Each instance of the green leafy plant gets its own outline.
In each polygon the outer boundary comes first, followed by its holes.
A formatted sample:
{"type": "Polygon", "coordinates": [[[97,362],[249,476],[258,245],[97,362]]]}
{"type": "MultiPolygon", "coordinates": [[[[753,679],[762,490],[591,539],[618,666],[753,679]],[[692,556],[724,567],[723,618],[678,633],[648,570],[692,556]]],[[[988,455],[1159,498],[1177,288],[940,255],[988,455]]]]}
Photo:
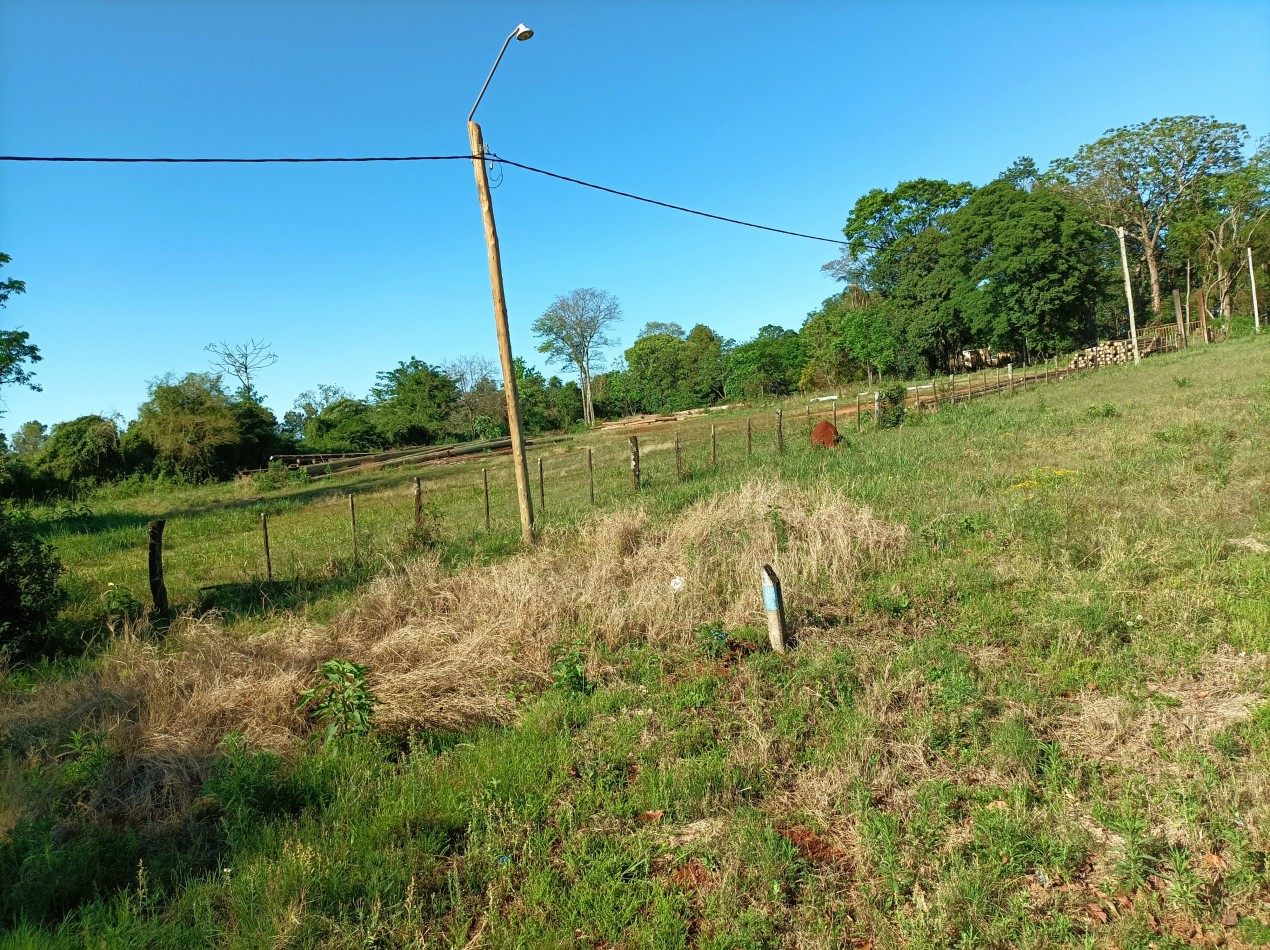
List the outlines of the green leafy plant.
{"type": "Polygon", "coordinates": [[[594,687],[587,677],[585,656],[577,645],[553,646],[551,653],[553,660],[551,671],[554,688],[561,689],[565,691],[587,695],[593,691],[594,687]]]}
{"type": "Polygon", "coordinates": [[[907,387],[902,383],[896,383],[882,389],[880,393],[880,403],[879,428],[892,428],[900,426],[904,421],[906,414],[905,400],[907,395],[907,387]]]}
{"type": "Polygon", "coordinates": [[[0,501],[0,655],[7,654],[20,657],[48,651],[49,645],[43,635],[66,600],[66,596],[58,581],[63,569],[54,549],[38,537],[31,519],[23,511],[0,501]]]}
{"type": "Polygon", "coordinates": [[[716,624],[703,624],[697,628],[697,641],[699,651],[708,658],[715,659],[720,659],[727,653],[729,645],[728,634],[723,628],[716,624]]]}
{"type": "Polygon", "coordinates": [[[102,609],[109,623],[134,620],[141,616],[144,611],[144,606],[132,592],[126,587],[110,583],[102,594],[101,599],[102,609]]]}
{"type": "Polygon", "coordinates": [[[368,671],[366,667],[342,659],[331,659],[320,665],[315,672],[318,678],[318,685],[301,693],[302,701],[296,708],[296,712],[307,711],[309,717],[318,724],[326,726],[325,741],[329,742],[341,736],[370,734],[374,725],[374,708],[380,702],[369,689],[367,679],[368,671]]]}

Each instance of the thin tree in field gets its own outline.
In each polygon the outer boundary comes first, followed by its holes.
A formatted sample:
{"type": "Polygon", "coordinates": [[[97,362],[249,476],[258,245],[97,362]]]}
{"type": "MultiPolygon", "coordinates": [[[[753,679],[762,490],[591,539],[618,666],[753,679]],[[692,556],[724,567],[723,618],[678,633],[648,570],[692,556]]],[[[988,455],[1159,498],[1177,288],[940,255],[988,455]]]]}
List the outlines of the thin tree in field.
{"type": "Polygon", "coordinates": [[[258,402],[258,395],[254,387],[253,379],[259,370],[274,365],[278,359],[277,355],[270,351],[270,343],[252,339],[244,343],[232,344],[223,342],[206,345],[205,350],[216,357],[212,362],[213,367],[236,378],[240,384],[240,396],[248,402],[258,402]]]}
{"type": "Polygon", "coordinates": [[[616,340],[607,336],[605,331],[621,320],[621,309],[617,298],[610,293],[592,288],[579,288],[556,298],[546,311],[533,325],[532,329],[541,342],[538,348],[551,363],[574,366],[578,372],[582,391],[584,420],[589,427],[595,424],[595,417],[592,396],[592,375],[598,351],[602,347],[614,345],[616,340]]]}

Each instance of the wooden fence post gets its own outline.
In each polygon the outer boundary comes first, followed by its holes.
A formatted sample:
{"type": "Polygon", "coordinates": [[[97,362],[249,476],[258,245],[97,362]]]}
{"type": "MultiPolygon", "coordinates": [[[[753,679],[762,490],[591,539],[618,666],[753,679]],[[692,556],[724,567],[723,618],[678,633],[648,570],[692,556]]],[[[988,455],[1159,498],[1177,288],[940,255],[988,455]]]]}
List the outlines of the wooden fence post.
{"type": "Polygon", "coordinates": [[[711,461],[712,467],[717,467],[717,440],[716,425],[712,424],[711,429],[711,461]]]}
{"type": "Polygon", "coordinates": [[[838,399],[836,395],[832,401],[832,423],[835,429],[837,429],[838,407],[838,399]]]}
{"type": "Polygon", "coordinates": [[[775,414],[776,426],[777,448],[778,454],[784,454],[783,419],[783,411],[778,409],[775,414]]]}
{"type": "Polygon", "coordinates": [[[595,487],[592,449],[588,448],[587,460],[589,483],[589,496],[591,505],[595,506],[595,487]]]}
{"type": "Polygon", "coordinates": [[[351,536],[352,558],[355,565],[358,558],[356,521],[355,496],[350,493],[348,497],[349,501],[350,516],[351,536]]]}
{"type": "Polygon", "coordinates": [[[148,521],[148,562],[150,587],[155,611],[160,614],[166,614],[170,608],[164,578],[162,560],[162,543],[165,520],[148,521]]]}
{"type": "Polygon", "coordinates": [[[873,410],[875,427],[880,426],[881,411],[880,406],[880,391],[874,390],[874,406],[873,410]]]}
{"type": "Polygon", "coordinates": [[[746,451],[747,459],[751,457],[753,448],[752,423],[752,418],[747,416],[747,426],[746,430],[747,442],[747,447],[746,451]]]}
{"type": "Polygon", "coordinates": [[[787,646],[787,634],[785,616],[780,581],[770,565],[764,564],[761,570],[762,590],[770,643],[772,648],[776,653],[785,654],[787,646]]]}
{"type": "Polygon", "coordinates": [[[543,458],[539,457],[537,461],[538,475],[539,499],[539,505],[541,512],[545,514],[545,496],[544,475],[543,458]]]}
{"type": "Polygon", "coordinates": [[[1177,329],[1177,349],[1185,348],[1187,344],[1182,302],[1179,290],[1175,288],[1172,293],[1177,329]]]}
{"type": "Polygon", "coordinates": [[[266,581],[272,582],[272,570],[268,526],[267,513],[261,512],[261,518],[266,574],[266,581]]]}
{"type": "Polygon", "coordinates": [[[861,394],[858,393],[856,399],[856,404],[855,427],[858,435],[861,431],[861,394]]]}
{"type": "Polygon", "coordinates": [[[1202,291],[1196,291],[1195,296],[1201,340],[1205,343],[1208,343],[1207,309],[1205,297],[1202,291]]]}
{"type": "Polygon", "coordinates": [[[487,533],[491,531],[491,518],[490,497],[488,473],[488,468],[482,468],[483,480],[484,511],[485,521],[485,526],[487,533]]]}
{"type": "Polygon", "coordinates": [[[413,479],[414,497],[414,524],[416,529],[422,529],[422,495],[421,480],[418,476],[413,479]]]}
{"type": "Polygon", "coordinates": [[[681,445],[679,433],[676,431],[674,441],[674,453],[675,473],[677,481],[682,481],[682,468],[681,445]]]}
{"type": "Polygon", "coordinates": [[[630,462],[634,491],[639,492],[641,487],[640,474],[640,463],[639,444],[637,436],[633,435],[629,437],[630,454],[630,462]]]}

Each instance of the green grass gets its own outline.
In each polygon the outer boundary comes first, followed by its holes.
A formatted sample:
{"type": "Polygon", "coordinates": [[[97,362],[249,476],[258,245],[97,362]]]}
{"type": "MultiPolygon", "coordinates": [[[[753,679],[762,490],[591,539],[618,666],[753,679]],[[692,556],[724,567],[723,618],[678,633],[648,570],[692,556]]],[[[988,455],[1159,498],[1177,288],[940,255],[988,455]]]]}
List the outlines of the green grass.
{"type": "MultiPolygon", "coordinates": [[[[759,474],[833,485],[912,533],[903,563],[866,574],[847,599],[787,590],[798,645],[785,659],[763,650],[763,630],[703,628],[679,647],[585,648],[587,674],[557,663],[554,688],[523,697],[516,725],[455,733],[352,739],[284,761],[229,740],[194,814],[169,828],[140,830],[81,826],[75,817],[106,761],[91,737],[77,737],[55,763],[11,762],[29,798],[0,852],[0,918],[14,925],[0,947],[88,946],[891,947],[1188,947],[1198,934],[1237,946],[1270,945],[1270,781],[1270,557],[1248,541],[1270,544],[1270,343],[1239,339],[911,418],[901,429],[849,433],[837,452],[810,451],[787,414],[787,455],[775,457],[769,415],[756,416],[756,458],[745,459],[745,415],[727,414],[681,428],[691,478],[675,481],[669,431],[644,436],[645,505],[660,519],[759,474]],[[722,465],[709,470],[709,424],[719,425],[722,465]]],[[[270,504],[275,563],[310,585],[291,606],[334,611],[369,573],[324,566],[347,536],[347,490],[364,502],[367,560],[406,558],[412,471],[288,488],[262,497],[231,487],[99,505],[80,531],[48,521],[77,584],[84,618],[108,582],[144,588],[144,520],[168,516],[170,587],[189,604],[205,584],[250,582],[261,505],[270,504]]],[[[497,459],[495,534],[484,535],[478,462],[424,470],[447,560],[457,570],[515,548],[515,502],[505,459],[497,459]]],[[[625,436],[597,434],[550,452],[547,527],[586,516],[585,447],[593,447],[604,506],[630,496],[625,436]]],[[[265,607],[242,614],[254,628],[276,622],[265,607]]]]}

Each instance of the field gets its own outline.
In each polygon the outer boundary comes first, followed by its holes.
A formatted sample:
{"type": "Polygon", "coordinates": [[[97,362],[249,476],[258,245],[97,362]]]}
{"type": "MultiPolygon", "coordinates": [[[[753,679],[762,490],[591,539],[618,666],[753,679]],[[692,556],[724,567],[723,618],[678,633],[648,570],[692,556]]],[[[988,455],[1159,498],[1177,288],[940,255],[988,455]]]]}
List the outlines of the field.
{"type": "Polygon", "coordinates": [[[506,458],[262,489],[249,483],[44,512],[45,525],[71,569],[76,630],[112,623],[82,661],[12,675],[0,685],[0,734],[6,759],[0,813],[0,919],[13,925],[0,946],[1113,947],[1270,945],[1270,341],[1245,337],[909,418],[901,428],[846,433],[839,449],[811,451],[791,405],[784,456],[775,454],[770,412],[754,416],[755,453],[746,457],[744,413],[682,424],[686,478],[674,477],[673,428],[641,434],[644,491],[634,495],[624,435],[600,433],[543,448],[547,507],[540,546],[520,552],[506,458]],[[319,662],[336,657],[366,666],[378,731],[328,742],[297,705],[319,662]],[[166,516],[168,583],[180,615],[151,624],[116,589],[145,600],[144,522],[166,516]],[[767,561],[781,574],[796,645],[785,658],[766,651],[757,567],[767,561]],[[260,512],[269,511],[275,582],[261,581],[260,512]],[[428,528],[412,532],[412,478],[423,477],[428,528]],[[495,524],[485,532],[480,467],[490,467],[495,524]],[[347,493],[358,505],[359,562],[351,562],[347,493]],[[594,452],[599,506],[588,503],[585,451],[594,452]],[[719,427],[719,466],[709,464],[709,425],[719,427]]]}

